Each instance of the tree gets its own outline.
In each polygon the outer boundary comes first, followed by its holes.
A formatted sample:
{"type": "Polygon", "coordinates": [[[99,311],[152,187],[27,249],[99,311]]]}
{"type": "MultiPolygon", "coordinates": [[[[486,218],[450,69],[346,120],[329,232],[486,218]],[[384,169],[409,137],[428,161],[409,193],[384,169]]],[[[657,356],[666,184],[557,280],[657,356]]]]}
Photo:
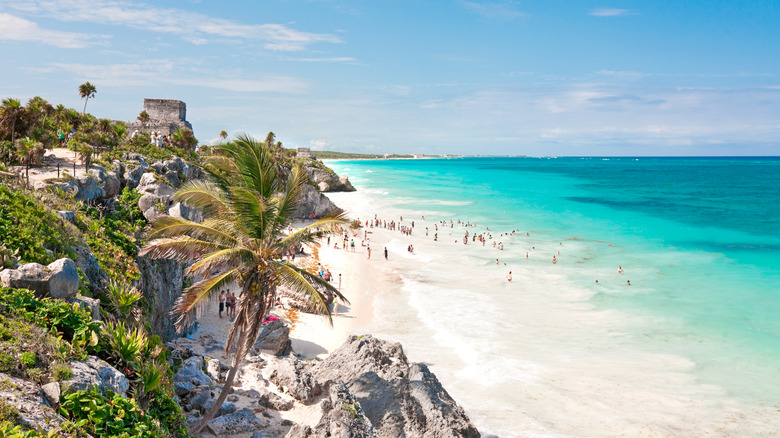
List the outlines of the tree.
{"type": "Polygon", "coordinates": [[[227,131],[223,130],[219,133],[219,137],[222,139],[223,142],[228,136],[228,135],[227,131]]]}
{"type": "Polygon", "coordinates": [[[233,357],[232,365],[221,392],[213,406],[190,431],[195,435],[211,420],[227,397],[239,367],[256,339],[264,317],[275,303],[278,287],[283,286],[306,300],[310,311],[330,317],[325,295],[317,289],[325,290],[346,301],[336,289],[317,275],[282,260],[284,256],[302,244],[318,244],[316,238],[333,230],[335,226],[347,223],[343,212],[326,217],[288,235],[283,232],[292,221],[304,187],[309,180],[301,165],[293,167],[285,181],[275,166],[269,149],[251,137],[240,135],[235,141],[214,147],[213,154],[206,157],[203,168],[210,180],[193,180],[181,187],[172,197],[177,201],[201,210],[204,220],[202,224],[171,216],[161,216],[152,225],[149,243],[139,253],[154,258],[167,258],[191,264],[186,272],[195,279],[203,278],[184,290],[174,307],[174,312],[179,315],[176,324],[182,326],[196,317],[195,310],[206,303],[210,296],[235,283],[241,287],[235,319],[231,326],[225,346],[225,355],[233,357]]]}
{"type": "Polygon", "coordinates": [[[11,142],[14,143],[15,139],[15,132],[16,124],[23,109],[20,100],[11,98],[7,98],[2,101],[2,107],[0,107],[0,112],[2,119],[3,125],[11,124],[11,142]]]}
{"type": "Polygon", "coordinates": [[[96,87],[89,82],[85,82],[79,86],[79,94],[81,98],[85,99],[85,103],[84,108],[82,114],[86,113],[85,112],[88,99],[94,97],[96,93],[96,87]]]}
{"type": "Polygon", "coordinates": [[[146,110],[142,110],[139,114],[137,118],[137,120],[141,122],[141,123],[144,128],[146,127],[150,119],[150,117],[147,111],[146,110]]]}

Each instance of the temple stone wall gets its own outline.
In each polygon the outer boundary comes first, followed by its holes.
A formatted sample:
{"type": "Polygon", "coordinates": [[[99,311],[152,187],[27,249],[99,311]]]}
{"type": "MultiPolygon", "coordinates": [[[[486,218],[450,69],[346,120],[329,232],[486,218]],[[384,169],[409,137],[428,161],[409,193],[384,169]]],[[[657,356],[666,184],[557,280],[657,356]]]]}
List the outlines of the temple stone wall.
{"type": "Polygon", "coordinates": [[[127,125],[129,131],[136,130],[150,132],[159,132],[164,135],[170,135],[180,128],[185,128],[192,131],[192,126],[186,119],[186,105],[183,101],[171,99],[160,99],[144,98],[144,110],[149,114],[149,121],[145,124],[137,120],[129,122],[127,125]]]}

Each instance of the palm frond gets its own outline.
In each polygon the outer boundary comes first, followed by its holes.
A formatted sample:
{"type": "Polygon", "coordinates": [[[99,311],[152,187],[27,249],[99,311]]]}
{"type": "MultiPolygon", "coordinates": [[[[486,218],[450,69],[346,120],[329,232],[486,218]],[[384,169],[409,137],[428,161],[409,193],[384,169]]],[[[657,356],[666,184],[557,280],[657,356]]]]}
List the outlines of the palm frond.
{"type": "Polygon", "coordinates": [[[346,212],[340,210],[326,216],[315,222],[307,225],[293,232],[279,241],[279,246],[286,248],[290,248],[300,243],[307,244],[317,243],[315,239],[322,235],[330,234],[334,232],[337,225],[345,225],[349,223],[346,212]],[[319,228],[322,231],[315,231],[319,228]]]}
{"type": "Polygon", "coordinates": [[[194,311],[197,307],[203,303],[203,299],[207,297],[212,293],[228,286],[239,279],[240,267],[216,275],[205,278],[184,290],[182,294],[177,300],[172,311],[179,316],[175,324],[179,328],[187,326],[195,316],[194,311]]]}
{"type": "Polygon", "coordinates": [[[180,218],[169,216],[163,216],[158,218],[152,224],[149,237],[153,239],[157,238],[174,237],[184,235],[203,240],[212,241],[230,246],[234,246],[239,243],[232,235],[212,226],[207,222],[199,223],[180,218]]]}
{"type": "Polygon", "coordinates": [[[222,190],[216,185],[210,182],[201,180],[193,180],[186,183],[175,192],[173,196],[174,200],[198,209],[203,213],[204,217],[209,217],[223,215],[227,213],[229,209],[224,199],[222,190]]]}
{"type": "Polygon", "coordinates": [[[255,262],[255,253],[248,249],[241,247],[237,248],[227,248],[212,252],[206,255],[188,268],[187,273],[197,275],[202,275],[212,271],[218,268],[234,268],[238,266],[245,265],[255,262]]]}
{"type": "Polygon", "coordinates": [[[192,238],[188,236],[182,236],[173,238],[161,238],[150,241],[138,254],[142,256],[148,256],[154,259],[165,258],[172,259],[184,263],[188,263],[206,254],[216,251],[222,250],[229,247],[216,243],[192,238]]]}
{"type": "MultiPolygon", "coordinates": [[[[278,268],[280,283],[288,288],[306,303],[306,311],[321,315],[325,317],[330,325],[333,325],[331,315],[324,295],[315,288],[311,283],[311,274],[287,263],[279,263],[278,268]]],[[[322,285],[342,299],[347,302],[345,298],[335,288],[323,281],[314,281],[322,285]]]]}
{"type": "Polygon", "coordinates": [[[285,191],[278,204],[277,225],[280,229],[286,226],[293,217],[298,206],[299,200],[303,190],[303,186],[308,183],[308,175],[302,170],[302,166],[299,164],[294,167],[289,175],[285,191]]]}

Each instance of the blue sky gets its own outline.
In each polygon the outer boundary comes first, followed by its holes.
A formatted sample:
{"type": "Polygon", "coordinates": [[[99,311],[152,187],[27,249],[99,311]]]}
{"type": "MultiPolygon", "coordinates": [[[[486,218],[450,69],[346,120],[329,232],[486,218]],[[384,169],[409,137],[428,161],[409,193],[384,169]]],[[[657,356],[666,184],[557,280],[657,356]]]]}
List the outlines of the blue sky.
{"type": "Polygon", "coordinates": [[[90,80],[99,91],[87,110],[101,117],[132,121],[141,110],[143,97],[182,99],[187,103],[188,116],[201,143],[216,141],[219,131],[246,132],[262,138],[271,129],[286,146],[371,153],[578,155],[780,155],[780,1],[692,1],[395,1],[283,0],[249,1],[175,0],[151,2],[104,0],[0,0],[0,96],[27,99],[38,94],[51,102],[81,109],[77,85],[90,80]]]}

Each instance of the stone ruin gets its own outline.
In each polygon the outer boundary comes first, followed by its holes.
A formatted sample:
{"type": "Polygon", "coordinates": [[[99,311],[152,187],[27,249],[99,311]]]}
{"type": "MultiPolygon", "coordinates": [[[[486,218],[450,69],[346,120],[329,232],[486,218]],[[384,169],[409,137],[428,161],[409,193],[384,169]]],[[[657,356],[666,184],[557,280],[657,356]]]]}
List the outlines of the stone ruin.
{"type": "Polygon", "coordinates": [[[128,122],[127,127],[129,132],[137,131],[156,132],[169,136],[181,128],[192,130],[192,126],[186,119],[186,105],[183,101],[171,99],[160,99],[144,98],[144,110],[149,114],[149,119],[146,123],[136,120],[128,122]]]}

